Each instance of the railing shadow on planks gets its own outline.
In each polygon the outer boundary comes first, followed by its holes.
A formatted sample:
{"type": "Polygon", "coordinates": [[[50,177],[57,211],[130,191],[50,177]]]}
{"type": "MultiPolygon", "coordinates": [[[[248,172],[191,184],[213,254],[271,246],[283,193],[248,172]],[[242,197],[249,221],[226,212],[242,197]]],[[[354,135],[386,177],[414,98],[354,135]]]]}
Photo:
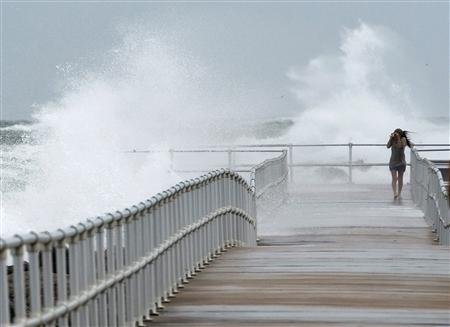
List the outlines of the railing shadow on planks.
{"type": "Polygon", "coordinates": [[[163,307],[163,303],[179,291],[185,283],[209,262],[229,246],[256,246],[256,202],[270,192],[285,193],[288,173],[287,153],[284,149],[276,158],[268,159],[252,168],[250,184],[238,173],[225,169],[216,170],[196,178],[185,181],[144,201],[123,210],[88,219],[70,227],[50,232],[19,234],[7,239],[0,239],[0,326],[30,326],[109,326],[140,325],[163,307]]]}

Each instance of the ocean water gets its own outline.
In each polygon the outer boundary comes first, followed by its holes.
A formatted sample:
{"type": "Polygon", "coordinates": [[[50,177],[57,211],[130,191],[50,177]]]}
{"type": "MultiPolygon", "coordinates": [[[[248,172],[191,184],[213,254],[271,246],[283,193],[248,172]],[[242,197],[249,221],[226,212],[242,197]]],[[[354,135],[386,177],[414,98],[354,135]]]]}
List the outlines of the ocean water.
{"type": "Polygon", "coordinates": [[[31,172],[32,166],[31,159],[25,149],[27,148],[31,150],[33,145],[33,142],[31,122],[27,121],[0,121],[0,144],[2,148],[1,165],[2,178],[1,183],[1,191],[4,193],[23,191],[25,188],[27,177],[31,172]]]}
{"type": "MultiPolygon", "coordinates": [[[[398,127],[412,131],[411,136],[415,142],[449,143],[449,117],[437,119],[416,106],[405,81],[398,82],[389,68],[390,51],[398,46],[385,30],[362,22],[359,26],[341,32],[341,47],[333,54],[321,54],[309,61],[286,69],[286,79],[290,86],[290,96],[298,103],[298,111],[287,116],[277,108],[262,109],[236,96],[234,81],[222,80],[214,70],[203,65],[195,54],[170,43],[164,38],[145,31],[130,31],[123,36],[123,42],[104,57],[104,65],[96,71],[78,72],[73,76],[67,76],[67,86],[57,99],[51,99],[34,112],[32,121],[1,122],[1,188],[2,196],[0,231],[2,237],[31,230],[50,230],[76,223],[86,218],[121,209],[144,200],[187,177],[170,169],[169,149],[195,148],[201,145],[267,143],[385,143],[390,132],[398,127]],[[137,154],[128,151],[148,149],[157,151],[137,154]]],[[[349,156],[346,148],[321,148],[296,149],[294,160],[304,162],[346,162],[349,156]]],[[[344,182],[347,178],[347,170],[338,168],[314,168],[296,172],[296,181],[300,183],[321,182],[344,182]]],[[[390,151],[380,148],[354,148],[353,160],[361,162],[387,162],[390,151]]],[[[386,169],[355,169],[355,182],[388,183],[390,175],[386,169]]],[[[199,155],[190,158],[177,156],[177,169],[183,169],[188,163],[204,167],[226,162],[226,158],[199,155]]],[[[256,163],[263,158],[248,155],[237,160],[256,163]]]]}

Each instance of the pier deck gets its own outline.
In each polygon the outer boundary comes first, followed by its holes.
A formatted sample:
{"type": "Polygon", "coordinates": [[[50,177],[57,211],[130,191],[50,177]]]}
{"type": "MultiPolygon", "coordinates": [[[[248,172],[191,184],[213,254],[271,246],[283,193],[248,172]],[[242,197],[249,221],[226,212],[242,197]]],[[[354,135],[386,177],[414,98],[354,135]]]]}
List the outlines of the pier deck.
{"type": "Polygon", "coordinates": [[[407,187],[401,201],[393,201],[389,187],[373,185],[350,185],[346,186],[310,187],[293,190],[287,204],[270,217],[262,220],[259,227],[261,238],[258,248],[232,248],[213,262],[184,288],[148,326],[324,326],[450,326],[450,256],[448,247],[440,246],[433,242],[434,237],[424,220],[422,212],[414,207],[407,187]]]}

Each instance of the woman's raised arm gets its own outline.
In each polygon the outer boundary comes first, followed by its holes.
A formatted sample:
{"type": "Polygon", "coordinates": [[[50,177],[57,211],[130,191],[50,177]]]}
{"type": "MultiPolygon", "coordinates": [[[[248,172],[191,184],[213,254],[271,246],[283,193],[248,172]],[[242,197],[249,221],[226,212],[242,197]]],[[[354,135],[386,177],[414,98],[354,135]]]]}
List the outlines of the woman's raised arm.
{"type": "Polygon", "coordinates": [[[392,145],[393,136],[391,133],[389,140],[386,145],[387,148],[390,148],[392,145]]]}

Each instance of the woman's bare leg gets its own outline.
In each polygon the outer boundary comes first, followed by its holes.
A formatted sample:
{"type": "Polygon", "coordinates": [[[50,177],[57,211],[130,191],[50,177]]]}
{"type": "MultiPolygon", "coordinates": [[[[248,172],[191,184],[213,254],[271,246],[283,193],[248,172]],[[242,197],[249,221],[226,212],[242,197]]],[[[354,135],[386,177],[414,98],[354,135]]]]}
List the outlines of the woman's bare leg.
{"type": "Polygon", "coordinates": [[[403,176],[404,172],[400,171],[398,173],[398,197],[400,197],[403,185],[403,176]]]}
{"type": "Polygon", "coordinates": [[[394,197],[397,197],[397,171],[393,170],[391,171],[392,179],[392,184],[391,182],[393,193],[394,193],[394,197]]]}

